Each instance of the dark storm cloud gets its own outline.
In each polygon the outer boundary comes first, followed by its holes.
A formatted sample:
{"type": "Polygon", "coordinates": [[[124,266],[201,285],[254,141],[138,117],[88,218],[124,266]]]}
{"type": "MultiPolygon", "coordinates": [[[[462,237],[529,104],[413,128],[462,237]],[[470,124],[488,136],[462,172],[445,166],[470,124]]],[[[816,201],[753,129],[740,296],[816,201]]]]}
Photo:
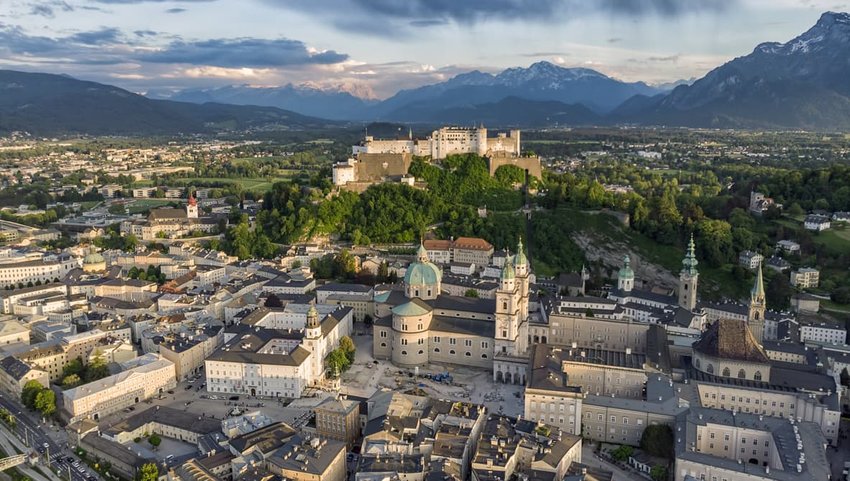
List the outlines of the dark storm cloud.
{"type": "Polygon", "coordinates": [[[204,65],[233,68],[246,67],[272,67],[294,65],[321,64],[333,64],[342,62],[348,59],[348,55],[333,51],[319,52],[310,52],[302,41],[287,39],[270,40],[246,38],[236,39],[214,39],[194,42],[176,41],[161,50],[136,57],[137,60],[155,63],[164,63],[204,65]]]}
{"type": "Polygon", "coordinates": [[[97,65],[123,63],[126,59],[107,50],[98,47],[117,42],[117,31],[106,29],[90,32],[81,32],[68,37],[53,38],[28,35],[18,26],[0,24],[0,56],[10,58],[16,57],[22,59],[37,60],[43,63],[68,63],[97,65]]]}
{"type": "Polygon", "coordinates": [[[369,19],[374,20],[415,19],[408,24],[419,27],[437,26],[450,22],[461,24],[472,24],[487,20],[556,22],[594,14],[606,14],[616,16],[635,16],[654,15],[673,17],[690,13],[711,11],[720,12],[736,4],[738,0],[511,0],[288,0],[263,0],[269,5],[316,14],[328,18],[340,28],[354,30],[365,34],[404,33],[403,29],[389,24],[381,29],[364,28],[362,20],[369,19]]]}
{"type": "MultiPolygon", "coordinates": [[[[127,4],[157,3],[174,3],[173,0],[91,0],[97,3],[118,5],[127,4]]],[[[214,2],[218,0],[177,0],[181,3],[205,3],[214,2]]]]}

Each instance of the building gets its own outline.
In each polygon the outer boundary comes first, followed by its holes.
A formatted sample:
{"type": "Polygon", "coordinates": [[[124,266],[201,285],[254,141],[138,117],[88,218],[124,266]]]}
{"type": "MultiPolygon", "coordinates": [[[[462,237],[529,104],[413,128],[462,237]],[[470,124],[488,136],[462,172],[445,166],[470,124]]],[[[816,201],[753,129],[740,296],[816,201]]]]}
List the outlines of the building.
{"type": "Polygon", "coordinates": [[[484,266],[490,264],[494,250],[493,245],[481,238],[460,237],[452,241],[452,263],[466,263],[473,264],[477,266],[484,266]]]}
{"type": "Polygon", "coordinates": [[[792,255],[800,253],[800,247],[799,243],[789,240],[780,240],[777,244],[776,248],[787,253],[792,255]]]}
{"type": "Polygon", "coordinates": [[[740,481],[771,480],[782,481],[822,481],[830,478],[829,465],[826,455],[826,441],[818,426],[809,422],[797,422],[747,413],[692,407],[689,412],[678,417],[675,430],[675,481],[685,481],[694,479],[740,481]]]}
{"type": "Polygon", "coordinates": [[[363,322],[366,316],[374,317],[374,288],[365,285],[355,284],[348,284],[331,283],[317,287],[315,291],[317,304],[328,304],[349,307],[353,310],[355,322],[363,322]]]}
{"type": "Polygon", "coordinates": [[[134,439],[147,437],[154,434],[190,444],[196,445],[201,437],[221,432],[221,421],[203,414],[197,415],[189,415],[184,411],[164,406],[155,406],[135,413],[112,424],[100,426],[100,431],[104,437],[120,444],[130,444],[134,439]]]}
{"type": "Polygon", "coordinates": [[[329,397],[313,409],[315,415],[316,431],[319,436],[323,438],[336,440],[345,443],[347,451],[351,449],[360,434],[360,402],[341,398],[329,397]]]}
{"type": "Polygon", "coordinates": [[[159,344],[159,353],[164,359],[168,359],[174,364],[176,379],[181,381],[198,373],[204,365],[206,358],[210,356],[224,340],[223,328],[219,326],[210,326],[195,330],[194,334],[187,335],[183,333],[167,337],[164,341],[159,344]]]}
{"type": "Polygon", "coordinates": [[[760,266],[764,261],[764,256],[756,252],[745,250],[740,253],[738,260],[739,264],[747,269],[754,270],[760,266]]]}
{"type": "Polygon", "coordinates": [[[498,382],[524,384],[526,379],[527,361],[529,304],[529,266],[521,241],[516,254],[505,264],[494,299],[480,299],[450,296],[441,293],[442,270],[431,262],[424,246],[420,246],[416,260],[407,269],[401,291],[393,290],[376,297],[376,320],[373,326],[373,353],[376,358],[392,360],[396,365],[417,366],[435,362],[492,369],[494,378],[498,382]]]}
{"type": "Polygon", "coordinates": [[[150,241],[160,238],[173,238],[186,237],[197,231],[208,234],[217,233],[227,224],[227,218],[218,216],[204,216],[200,215],[197,202],[192,193],[190,193],[187,200],[187,205],[183,208],[157,208],[151,210],[146,220],[127,219],[121,223],[121,234],[134,234],[139,240],[150,241]]]}
{"type": "Polygon", "coordinates": [[[342,337],[352,335],[352,309],[340,308],[321,317],[315,306],[311,306],[298,327],[277,328],[263,327],[278,311],[263,308],[241,323],[225,331],[225,343],[205,360],[205,373],[207,380],[207,390],[212,393],[243,394],[255,396],[299,398],[306,387],[320,385],[325,381],[327,373],[324,362],[328,353],[337,348],[342,337]]]}
{"type": "Polygon", "coordinates": [[[0,389],[18,398],[21,394],[24,387],[29,381],[36,381],[44,387],[50,386],[50,380],[47,373],[41,369],[35,368],[13,356],[8,356],[0,360],[0,389]]]}
{"type": "Polygon", "coordinates": [[[775,206],[781,208],[782,204],[776,204],[773,198],[767,197],[762,193],[753,191],[750,196],[749,207],[750,213],[760,216],[771,207],[775,206]]]}
{"type": "Polygon", "coordinates": [[[584,395],[581,385],[571,385],[561,363],[562,350],[550,347],[544,344],[535,344],[530,360],[530,374],[525,391],[524,405],[524,418],[560,428],[564,432],[575,435],[581,435],[582,404],[584,395]]]}
{"type": "Polygon", "coordinates": [[[295,435],[279,449],[270,455],[266,461],[268,470],[272,473],[292,481],[345,481],[347,473],[345,462],[345,443],[330,439],[310,438],[300,435],[295,435]]]}
{"type": "Polygon", "coordinates": [[[790,283],[791,285],[800,289],[816,288],[819,284],[819,276],[820,272],[816,268],[806,267],[791,271],[790,278],[790,283]]]}
{"type": "Polygon", "coordinates": [[[117,374],[64,391],[62,395],[62,408],[69,418],[70,423],[89,418],[96,420],[138,403],[175,387],[176,383],[174,363],[153,354],[148,354],[128,363],[127,369],[117,374]]]}
{"type": "Polygon", "coordinates": [[[367,135],[360,144],[353,146],[352,151],[353,155],[364,154],[382,154],[386,153],[409,154],[420,156],[429,156],[433,160],[445,159],[448,155],[473,153],[483,156],[498,154],[519,157],[521,152],[520,141],[520,131],[516,130],[501,134],[494,138],[488,138],[488,130],[483,127],[474,128],[444,127],[432,132],[430,136],[425,139],[413,139],[411,131],[407,138],[395,140],[381,140],[367,135]]]}
{"type": "Polygon", "coordinates": [[[803,342],[813,342],[827,344],[837,344],[841,345],[845,344],[847,335],[846,330],[842,324],[820,320],[816,317],[812,318],[805,318],[801,319],[799,324],[800,334],[800,340],[803,342]]]}
{"type": "Polygon", "coordinates": [[[43,283],[57,282],[73,269],[81,266],[79,259],[66,254],[39,259],[0,263],[0,286],[5,286],[9,288],[20,287],[37,283],[43,283]]]}
{"type": "Polygon", "coordinates": [[[814,214],[810,214],[805,217],[804,221],[804,225],[805,229],[818,232],[831,228],[831,222],[829,217],[821,215],[814,214]]]}

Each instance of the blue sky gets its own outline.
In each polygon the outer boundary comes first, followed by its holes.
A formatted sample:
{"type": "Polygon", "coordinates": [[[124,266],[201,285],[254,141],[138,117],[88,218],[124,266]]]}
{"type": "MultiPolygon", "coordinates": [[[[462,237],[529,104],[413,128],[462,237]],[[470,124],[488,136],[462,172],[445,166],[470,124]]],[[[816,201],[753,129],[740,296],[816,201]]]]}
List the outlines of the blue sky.
{"type": "Polygon", "coordinates": [[[363,96],[387,97],[399,89],[442,81],[458,73],[474,69],[492,72],[545,60],[565,66],[590,67],[622,80],[658,83],[697,77],[734,57],[747,54],[760,42],[789,40],[812,26],[824,10],[849,11],[849,0],[307,0],[0,0],[0,68],[57,73],[118,85],[137,92],[241,84],[264,86],[305,83],[323,88],[341,88],[363,96]]]}

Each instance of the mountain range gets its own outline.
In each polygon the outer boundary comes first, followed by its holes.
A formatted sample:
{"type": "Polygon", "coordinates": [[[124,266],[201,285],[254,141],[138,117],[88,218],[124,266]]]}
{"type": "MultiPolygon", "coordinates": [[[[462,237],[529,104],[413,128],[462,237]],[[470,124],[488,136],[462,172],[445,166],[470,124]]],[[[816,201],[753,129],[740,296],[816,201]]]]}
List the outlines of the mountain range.
{"type": "Polygon", "coordinates": [[[149,99],[143,96],[112,86],[80,80],[61,75],[0,70],[0,132],[26,131],[36,135],[63,135],[80,134],[103,135],[148,135],[189,133],[212,133],[221,131],[272,128],[311,128],[328,126],[327,121],[271,107],[244,106],[213,103],[198,104],[149,99]]]}
{"type": "Polygon", "coordinates": [[[616,124],[703,127],[832,130],[850,131],[850,30],[850,14],[826,12],[811,29],[785,43],[762,43],[747,55],[732,60],[696,80],[682,81],[662,87],[618,81],[592,69],[561,67],[544,61],[525,68],[511,68],[496,74],[474,71],[461,74],[443,82],[402,91],[383,101],[361,98],[349,91],[290,85],[277,88],[242,86],[188,90],[164,94],[151,93],[151,99],[116,87],[55,75],[0,71],[0,131],[26,130],[36,134],[78,133],[115,134],[205,133],[231,129],[270,128],[314,128],[339,124],[319,118],[340,120],[469,124],[481,122],[494,126],[533,127],[616,124]]]}

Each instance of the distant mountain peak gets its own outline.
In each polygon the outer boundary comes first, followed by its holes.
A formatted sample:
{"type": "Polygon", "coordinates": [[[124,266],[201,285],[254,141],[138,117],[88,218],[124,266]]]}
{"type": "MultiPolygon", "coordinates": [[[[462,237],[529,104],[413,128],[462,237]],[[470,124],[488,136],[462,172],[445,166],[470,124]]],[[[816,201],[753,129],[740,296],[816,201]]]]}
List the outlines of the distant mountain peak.
{"type": "Polygon", "coordinates": [[[841,24],[850,25],[850,13],[840,12],[827,11],[821,15],[816,25],[828,25],[841,24]]]}

